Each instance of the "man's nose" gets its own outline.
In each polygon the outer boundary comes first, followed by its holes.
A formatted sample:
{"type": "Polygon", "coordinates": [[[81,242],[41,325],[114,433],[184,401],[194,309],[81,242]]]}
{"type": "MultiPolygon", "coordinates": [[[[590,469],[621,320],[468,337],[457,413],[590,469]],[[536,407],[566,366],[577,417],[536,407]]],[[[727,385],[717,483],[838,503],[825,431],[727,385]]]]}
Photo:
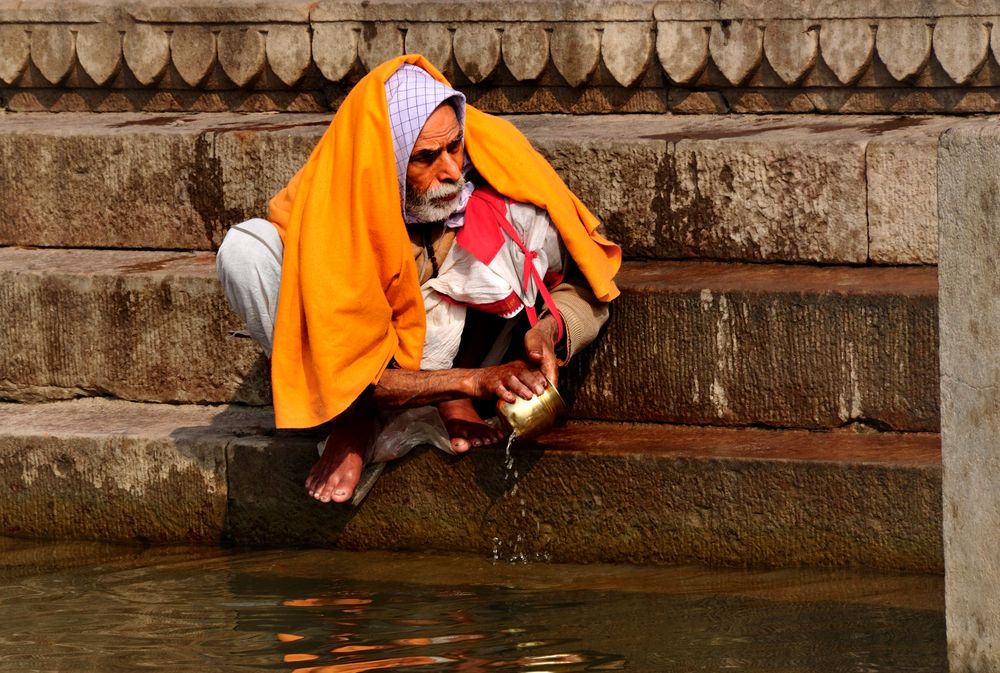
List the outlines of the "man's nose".
{"type": "Polygon", "coordinates": [[[443,183],[448,182],[457,182],[461,176],[461,167],[453,156],[447,152],[443,152],[440,156],[440,164],[437,177],[439,182],[443,183]]]}

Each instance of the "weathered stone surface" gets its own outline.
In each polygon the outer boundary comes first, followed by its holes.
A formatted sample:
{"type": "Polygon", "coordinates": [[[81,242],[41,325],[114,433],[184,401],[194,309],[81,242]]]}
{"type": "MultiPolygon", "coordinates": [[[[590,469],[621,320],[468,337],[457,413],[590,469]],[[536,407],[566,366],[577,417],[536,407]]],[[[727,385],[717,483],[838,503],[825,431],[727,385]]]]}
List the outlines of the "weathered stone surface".
{"type": "Polygon", "coordinates": [[[273,72],[288,86],[293,86],[305,75],[311,63],[311,56],[310,32],[306,26],[286,26],[272,28],[268,31],[266,41],[266,54],[268,62],[273,72]]]}
{"type": "MultiPolygon", "coordinates": [[[[933,263],[935,228],[929,206],[935,187],[924,172],[910,171],[909,160],[926,152],[945,127],[969,123],[960,119],[806,116],[731,117],[711,116],[521,116],[510,118],[552,162],[569,185],[604,222],[609,236],[623,245],[626,255],[659,258],[700,257],[753,260],[864,263],[870,258],[880,263],[933,263]]],[[[230,224],[266,214],[268,200],[301,166],[330,121],[328,114],[248,115],[7,115],[0,133],[0,157],[8,169],[0,174],[0,245],[213,249],[230,224]]]]}
{"type": "MultiPolygon", "coordinates": [[[[316,3],[309,0],[225,0],[221,2],[178,2],[174,0],[142,0],[127,3],[128,14],[134,21],[154,23],[205,24],[247,23],[307,23],[316,3]]],[[[120,0],[99,0],[99,2],[114,5],[121,5],[120,0]]],[[[88,4],[95,0],[83,0],[88,4]]]]}
{"type": "Polygon", "coordinates": [[[933,39],[934,53],[944,69],[957,84],[964,84],[981,68],[987,57],[989,50],[989,30],[981,17],[943,17],[934,26],[933,39]]]}
{"type": "Polygon", "coordinates": [[[606,25],[603,32],[601,45],[602,57],[608,70],[619,84],[625,87],[632,86],[645,72],[649,65],[652,56],[653,42],[653,25],[633,22],[631,23],[611,23],[606,25]]]}
{"type": "Polygon", "coordinates": [[[218,217],[211,212],[219,209],[219,172],[210,151],[211,143],[199,135],[212,123],[179,116],[155,117],[110,115],[53,115],[48,119],[6,117],[0,139],[0,159],[5,167],[0,180],[0,196],[3,200],[0,239],[4,244],[100,247],[205,248],[209,240],[220,242],[224,223],[210,224],[218,217]]]}
{"type": "Polygon", "coordinates": [[[914,76],[926,66],[931,54],[932,41],[931,34],[932,29],[928,21],[917,19],[889,19],[880,22],[876,35],[876,48],[879,56],[889,72],[896,80],[902,81],[914,76]]]}
{"type": "Polygon", "coordinates": [[[990,28],[1000,12],[995,2],[873,3],[858,0],[830,3],[777,0],[773,2],[694,2],[539,0],[452,2],[329,2],[230,0],[223,5],[159,0],[122,5],[108,0],[80,1],[43,0],[0,7],[0,23],[9,22],[8,54],[0,54],[0,79],[17,87],[4,101],[6,110],[303,111],[303,97],[311,100],[310,111],[336,105],[359,74],[406,49],[426,51],[451,75],[449,55],[459,54],[482,107],[493,112],[683,112],[694,106],[666,106],[661,77],[648,75],[653,34],[662,66],[674,83],[692,88],[680,93],[727,95],[732,101],[725,111],[802,113],[818,109],[845,112],[994,112],[1000,108],[996,59],[988,60],[990,28]],[[24,36],[85,34],[99,26],[127,31],[122,49],[135,78],[115,76],[122,55],[108,47],[80,49],[82,69],[60,74],[72,50],[58,49],[59,58],[48,58],[45,47],[35,49],[40,67],[24,70],[24,36]],[[204,47],[185,55],[182,41],[169,37],[190,28],[218,33],[233,57],[224,57],[234,85],[203,74],[204,47]],[[171,51],[186,87],[178,87],[176,72],[161,81],[171,51]],[[334,86],[305,76],[314,64],[334,86]],[[315,37],[312,54],[298,37],[312,30],[315,37]],[[260,52],[262,39],[273,68],[264,72],[260,52]],[[561,78],[544,75],[549,53],[561,78]],[[820,51],[826,67],[816,67],[820,51]],[[876,48],[881,60],[871,65],[876,48]],[[83,71],[99,82],[95,88],[83,71]],[[510,83],[508,70],[521,85],[510,83]]]}
{"type": "Polygon", "coordinates": [[[403,33],[395,22],[388,23],[364,24],[360,35],[359,52],[361,61],[369,71],[383,62],[403,54],[404,46],[404,40],[403,33]]]}
{"type": "Polygon", "coordinates": [[[645,263],[624,265],[617,281],[624,295],[614,305],[606,336],[579,359],[565,378],[568,388],[577,390],[573,414],[583,418],[622,419],[678,423],[827,428],[858,422],[901,430],[935,430],[938,426],[936,272],[934,268],[823,267],[677,262],[645,263]]]}
{"type": "Polygon", "coordinates": [[[23,27],[16,25],[0,25],[0,78],[4,83],[11,84],[19,78],[27,66],[30,53],[30,37],[23,27]]]}
{"type": "Polygon", "coordinates": [[[358,48],[359,40],[358,33],[354,26],[347,24],[318,24],[313,27],[312,51],[316,65],[325,78],[331,81],[338,81],[347,75],[354,67],[358,59],[358,48]]]}
{"type": "Polygon", "coordinates": [[[226,75],[239,87],[243,87],[259,76],[266,62],[266,49],[265,38],[259,31],[250,29],[242,30],[234,28],[225,28],[218,34],[218,53],[219,61],[226,75]]]}
{"type": "Polygon", "coordinates": [[[939,473],[936,436],[789,432],[638,426],[572,424],[535,444],[513,447],[513,471],[505,470],[503,449],[480,449],[460,459],[421,449],[385,471],[363,505],[355,510],[323,506],[308,498],[301,485],[315,457],[315,441],[247,437],[228,445],[230,509],[228,535],[234,542],[253,544],[313,544],[351,549],[450,550],[490,554],[499,539],[527,556],[544,555],[555,561],[689,563],[777,565],[853,565],[935,571],[941,569],[939,473]]]}
{"type": "Polygon", "coordinates": [[[871,261],[880,264],[936,264],[938,257],[938,220],[937,149],[940,134],[955,125],[952,121],[940,118],[923,118],[918,124],[896,129],[890,139],[876,138],[869,144],[866,156],[868,187],[869,255],[871,261]]]}
{"type": "Polygon", "coordinates": [[[31,38],[31,57],[34,64],[49,83],[57,84],[65,78],[74,64],[75,58],[75,41],[73,35],[66,26],[54,25],[40,27],[32,31],[31,38]]]}
{"type": "Polygon", "coordinates": [[[708,62],[708,52],[709,30],[706,26],[690,22],[681,22],[667,21],[657,24],[657,53],[663,68],[672,81],[681,85],[691,83],[703,71],[708,62]]]}
{"type": "Polygon", "coordinates": [[[486,79],[493,73],[500,61],[501,49],[501,38],[496,26],[488,24],[462,24],[456,29],[454,37],[454,54],[459,66],[472,83],[479,83],[486,79]]]}
{"type": "Polygon", "coordinates": [[[1000,429],[1000,407],[997,403],[997,391],[1000,387],[1000,275],[997,271],[996,243],[1000,224],[1000,135],[993,124],[985,123],[945,133],[938,155],[941,287],[941,378],[944,539],[948,647],[950,670],[982,673],[1000,668],[1000,606],[993,598],[1000,589],[1000,548],[994,543],[1000,531],[1000,463],[995,459],[1000,429]]]}
{"type": "Polygon", "coordinates": [[[760,259],[834,260],[863,263],[867,257],[867,229],[864,150],[869,138],[857,127],[851,130],[820,125],[803,127],[791,122],[787,127],[758,122],[743,122],[738,128],[672,133],[655,136],[674,142],[668,161],[660,168],[671,218],[665,222],[660,217],[656,234],[661,244],[677,252],[667,256],[760,259]]]}
{"type": "MultiPolygon", "coordinates": [[[[586,418],[720,424],[826,428],[865,421],[900,430],[934,430],[937,426],[936,293],[934,268],[818,268],[667,262],[626,264],[619,280],[624,295],[617,303],[605,338],[578,360],[567,375],[567,391],[577,390],[574,414],[586,418]]],[[[252,342],[227,337],[228,330],[241,327],[221,297],[211,254],[0,249],[0,302],[6,312],[0,323],[9,346],[0,356],[3,377],[0,395],[8,399],[31,400],[102,394],[142,401],[223,402],[263,403],[267,400],[267,365],[252,342]]]]}
{"type": "Polygon", "coordinates": [[[713,25],[710,32],[709,49],[713,61],[731,85],[739,85],[760,65],[763,56],[762,39],[762,31],[755,21],[745,20],[713,25]]]}
{"type": "Polygon", "coordinates": [[[448,23],[485,21],[498,22],[549,22],[564,21],[570,18],[588,21],[635,21],[648,20],[652,15],[653,8],[659,0],[616,0],[612,2],[565,0],[516,0],[501,2],[490,0],[478,0],[458,2],[451,0],[430,0],[418,3],[407,0],[377,0],[373,2],[358,3],[354,0],[321,0],[311,14],[312,21],[432,21],[448,23]]]}
{"type": "Polygon", "coordinates": [[[558,71],[572,87],[579,87],[589,79],[598,65],[601,51],[601,36],[594,25],[582,23],[558,24],[553,30],[550,45],[552,60],[558,71]]]}
{"type": "Polygon", "coordinates": [[[0,404],[0,532],[5,535],[101,540],[218,543],[222,536],[227,504],[226,444],[237,435],[263,427],[258,421],[261,413],[252,414],[233,408],[134,404],[107,400],[82,400],[40,405],[0,404]]]}
{"type": "Polygon", "coordinates": [[[535,443],[513,446],[513,470],[505,469],[502,448],[483,449],[460,459],[423,449],[389,466],[359,509],[322,505],[308,498],[302,486],[323,433],[274,433],[270,409],[142,404],[107,400],[80,400],[40,405],[0,404],[0,533],[73,539],[217,542],[221,536],[237,544],[337,546],[348,549],[402,549],[491,552],[497,538],[520,546],[501,552],[545,555],[553,560],[758,565],[858,565],[928,571],[941,569],[939,441],[935,435],[823,433],[572,423],[535,443]]]}
{"type": "Polygon", "coordinates": [[[83,26],[78,30],[76,42],[77,57],[82,67],[98,86],[106,85],[118,71],[122,60],[121,47],[121,37],[117,28],[113,25],[100,23],[83,26]]]}
{"type": "Polygon", "coordinates": [[[189,86],[196,87],[201,83],[210,71],[215,63],[216,53],[216,38],[214,33],[203,26],[178,26],[172,33],[170,42],[173,63],[181,77],[189,86]]]}
{"type": "Polygon", "coordinates": [[[541,25],[530,23],[517,23],[505,28],[502,38],[502,52],[505,64],[513,76],[520,81],[527,81],[536,79],[541,76],[549,62],[549,34],[541,25]]]}
{"type": "Polygon", "coordinates": [[[407,53],[417,53],[421,54],[440,70],[444,71],[448,68],[453,54],[452,41],[452,34],[447,25],[439,23],[418,23],[409,26],[405,36],[405,49],[407,53]]]}
{"type": "Polygon", "coordinates": [[[214,270],[214,256],[206,253],[190,253],[66,250],[31,250],[0,248],[0,302],[5,314],[0,323],[7,347],[0,357],[0,398],[22,400],[98,395],[137,400],[174,402],[241,401],[259,404],[267,398],[266,360],[250,341],[226,336],[228,331],[240,327],[224,301],[214,270]]]}
{"type": "Polygon", "coordinates": [[[130,70],[141,85],[150,86],[158,80],[165,70],[170,60],[170,41],[166,32],[155,26],[144,24],[135,24],[128,29],[123,40],[123,54],[130,70]]]}
{"type": "Polygon", "coordinates": [[[764,33],[763,42],[764,51],[771,66],[786,84],[793,85],[799,82],[816,64],[818,57],[818,31],[807,21],[789,21],[775,21],[768,24],[764,33]]]}
{"type": "Polygon", "coordinates": [[[874,55],[875,34],[868,20],[840,20],[834,19],[821,22],[819,37],[823,60],[831,69],[841,83],[847,85],[858,79],[871,62],[874,55]]]}

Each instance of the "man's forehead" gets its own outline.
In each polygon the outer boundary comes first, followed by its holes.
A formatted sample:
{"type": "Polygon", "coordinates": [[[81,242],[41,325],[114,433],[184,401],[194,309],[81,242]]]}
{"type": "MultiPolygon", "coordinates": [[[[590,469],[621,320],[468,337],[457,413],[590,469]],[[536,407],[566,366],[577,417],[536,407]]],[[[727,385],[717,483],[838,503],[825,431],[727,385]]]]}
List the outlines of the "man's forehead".
{"type": "Polygon", "coordinates": [[[433,113],[429,116],[417,138],[414,147],[414,151],[430,145],[437,145],[450,142],[462,133],[462,128],[452,105],[445,101],[435,109],[433,113]]]}

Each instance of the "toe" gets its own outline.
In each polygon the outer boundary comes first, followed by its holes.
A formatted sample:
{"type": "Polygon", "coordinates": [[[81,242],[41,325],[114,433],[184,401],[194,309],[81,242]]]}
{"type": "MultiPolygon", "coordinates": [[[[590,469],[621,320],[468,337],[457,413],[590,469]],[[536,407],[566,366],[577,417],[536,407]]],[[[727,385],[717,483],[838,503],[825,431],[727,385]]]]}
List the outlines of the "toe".
{"type": "Polygon", "coordinates": [[[463,453],[467,451],[470,447],[468,440],[461,438],[453,438],[451,442],[452,449],[457,453],[463,453]]]}
{"type": "Polygon", "coordinates": [[[352,497],[354,488],[358,480],[358,474],[353,470],[346,470],[336,482],[336,484],[332,489],[331,497],[334,502],[342,503],[347,501],[352,497]]]}

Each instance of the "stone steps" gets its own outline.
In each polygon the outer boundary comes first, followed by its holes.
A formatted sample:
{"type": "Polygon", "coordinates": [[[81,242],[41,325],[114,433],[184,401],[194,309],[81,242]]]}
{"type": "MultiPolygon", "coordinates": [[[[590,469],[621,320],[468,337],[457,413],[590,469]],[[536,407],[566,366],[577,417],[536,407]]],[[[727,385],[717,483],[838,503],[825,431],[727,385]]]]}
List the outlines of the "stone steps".
{"type": "MultiPolygon", "coordinates": [[[[601,340],[572,364],[563,379],[577,416],[593,419],[723,425],[759,425],[821,429],[859,422],[896,430],[934,431],[938,428],[936,267],[825,267],[688,262],[626,262],[618,280],[623,293],[601,340]]],[[[216,279],[213,253],[0,248],[0,332],[6,336],[0,356],[0,397],[28,402],[97,394],[153,402],[267,404],[267,363],[253,342],[226,336],[240,324],[228,309],[216,279]]]]}
{"type": "Polygon", "coordinates": [[[533,444],[513,447],[513,469],[507,472],[503,448],[478,450],[461,459],[422,449],[388,468],[360,509],[323,505],[308,498],[301,485],[315,454],[316,435],[271,431],[270,410],[231,406],[161,405],[108,400],[77,400],[43,404],[0,404],[0,534],[80,539],[219,542],[245,544],[337,546],[348,549],[429,549],[524,555],[562,561],[705,563],[739,565],[856,565],[926,571],[941,571],[940,455],[937,434],[780,431],[665,426],[573,423],[533,444]]]}
{"type": "MultiPolygon", "coordinates": [[[[937,258],[937,186],[935,166],[938,140],[947,129],[975,122],[956,118],[804,115],[767,117],[615,115],[585,117],[530,115],[512,117],[579,195],[605,223],[606,234],[623,246],[626,256],[663,259],[702,258],[750,261],[783,261],[840,264],[934,264],[937,258]]],[[[229,225],[265,213],[267,201],[302,164],[330,121],[330,114],[65,114],[4,114],[0,130],[0,245],[207,250],[216,248],[229,225]]]]}

